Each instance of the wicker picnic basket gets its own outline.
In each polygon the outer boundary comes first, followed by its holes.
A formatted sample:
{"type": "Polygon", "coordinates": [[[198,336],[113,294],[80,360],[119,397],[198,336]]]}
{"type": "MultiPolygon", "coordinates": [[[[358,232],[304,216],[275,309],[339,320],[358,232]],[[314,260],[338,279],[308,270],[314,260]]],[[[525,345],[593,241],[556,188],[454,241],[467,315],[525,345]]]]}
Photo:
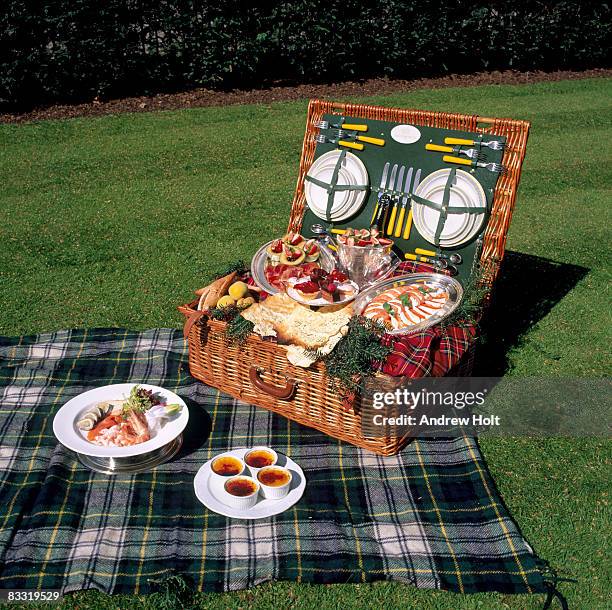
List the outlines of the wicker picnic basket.
{"type": "MultiPolygon", "coordinates": [[[[402,437],[367,438],[363,435],[358,397],[349,403],[331,389],[325,366],[319,361],[306,369],[291,365],[287,360],[285,348],[253,334],[241,345],[230,343],[224,333],[226,323],[208,318],[197,311],[197,300],[178,308],[186,316],[185,333],[189,346],[189,367],[194,377],[238,399],[270,410],[301,424],[314,428],[330,436],[383,455],[394,455],[410,441],[409,433],[402,437]]],[[[305,208],[304,179],[314,159],[315,147],[313,137],[318,131],[316,124],[324,114],[335,114],[368,119],[376,119],[410,124],[499,135],[507,138],[503,161],[508,170],[497,182],[493,197],[492,211],[484,235],[480,261],[484,283],[490,288],[496,279],[504,252],[507,233],[513,210],[530,126],[530,122],[508,119],[486,118],[470,115],[389,108],[357,104],[343,104],[313,99],[309,105],[306,128],[296,189],[291,209],[289,230],[300,231],[305,208]]],[[[472,347],[464,356],[458,367],[448,373],[452,375],[471,375],[474,354],[472,347]]]]}

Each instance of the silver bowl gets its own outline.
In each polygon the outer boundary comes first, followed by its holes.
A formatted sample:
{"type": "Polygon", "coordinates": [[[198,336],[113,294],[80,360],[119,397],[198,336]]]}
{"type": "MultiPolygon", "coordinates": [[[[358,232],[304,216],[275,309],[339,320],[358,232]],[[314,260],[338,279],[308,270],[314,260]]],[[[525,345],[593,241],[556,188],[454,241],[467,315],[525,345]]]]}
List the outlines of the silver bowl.
{"type": "Polygon", "coordinates": [[[81,463],[89,469],[103,474],[112,475],[145,472],[172,459],[179,451],[183,442],[183,436],[181,434],[167,444],[153,451],[134,456],[118,458],[108,457],[96,457],[74,452],[81,463]]]}

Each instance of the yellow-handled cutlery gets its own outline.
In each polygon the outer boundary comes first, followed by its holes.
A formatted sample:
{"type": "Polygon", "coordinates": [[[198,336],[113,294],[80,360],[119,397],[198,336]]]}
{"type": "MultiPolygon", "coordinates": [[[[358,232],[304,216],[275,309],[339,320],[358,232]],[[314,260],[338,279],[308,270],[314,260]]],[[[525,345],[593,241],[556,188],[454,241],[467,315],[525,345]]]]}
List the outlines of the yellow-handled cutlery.
{"type": "Polygon", "coordinates": [[[340,138],[346,138],[376,145],[381,146],[385,146],[385,141],[384,139],[367,136],[359,135],[359,133],[355,132],[352,133],[344,129],[337,130],[333,130],[335,135],[340,138]]]}
{"type": "Polygon", "coordinates": [[[387,178],[390,167],[390,162],[387,162],[384,166],[381,178],[379,189],[377,194],[377,198],[370,225],[373,225],[378,212],[378,209],[380,204],[380,200],[383,194],[386,187],[387,182],[387,178]]]}
{"type": "Polygon", "coordinates": [[[452,275],[457,275],[458,271],[457,267],[453,265],[449,264],[447,260],[443,258],[431,258],[425,257],[410,253],[405,253],[405,259],[417,262],[428,263],[439,269],[443,269],[447,271],[452,275]]]}
{"type": "Polygon", "coordinates": [[[399,212],[399,216],[395,231],[395,237],[400,237],[402,230],[407,204],[409,197],[409,192],[413,171],[413,167],[409,167],[406,174],[406,178],[403,190],[404,194],[401,198],[401,206],[399,212]]]}
{"type": "MultiPolygon", "coordinates": [[[[413,218],[413,214],[412,205],[410,201],[410,206],[403,235],[403,239],[407,240],[410,236],[413,218]]],[[[421,169],[417,169],[412,187],[410,191],[411,193],[415,192],[420,183],[421,173],[421,169]]],[[[408,199],[410,200],[410,196],[408,199]]]]}
{"type": "Polygon", "coordinates": [[[472,146],[476,145],[480,147],[487,147],[493,150],[504,150],[505,144],[502,142],[491,140],[493,141],[479,141],[471,139],[467,139],[450,137],[446,137],[444,140],[445,144],[460,146],[472,146]]]}
{"type": "Polygon", "coordinates": [[[444,258],[450,260],[451,263],[458,264],[462,263],[462,256],[457,253],[448,254],[444,253],[438,253],[437,255],[435,251],[419,248],[415,248],[415,254],[423,256],[444,258]]]}
{"type": "Polygon", "coordinates": [[[461,149],[459,146],[455,147],[446,146],[428,143],[425,147],[428,151],[451,153],[464,155],[472,160],[485,161],[485,154],[476,149],[461,149]]]}
{"type": "Polygon", "coordinates": [[[443,155],[443,161],[448,163],[452,163],[460,165],[465,165],[473,167],[477,167],[486,169],[492,172],[499,173],[501,174],[506,173],[507,169],[502,165],[498,163],[487,163],[479,161],[455,157],[448,155],[443,155]]]}
{"type": "Polygon", "coordinates": [[[391,185],[391,188],[395,191],[392,196],[392,207],[388,225],[387,228],[387,235],[391,236],[393,233],[400,197],[398,191],[401,192],[403,182],[403,178],[405,171],[405,166],[402,165],[399,170],[395,186],[391,185]]]}
{"type": "Polygon", "coordinates": [[[410,253],[406,253],[405,255],[405,259],[414,261],[419,262],[429,263],[432,262],[429,258],[410,253]]]}
{"type": "Polygon", "coordinates": [[[331,123],[325,120],[321,120],[316,123],[317,128],[325,130],[331,128],[341,129],[353,131],[365,132],[368,130],[368,126],[363,124],[353,124],[331,123]]]}
{"type": "Polygon", "coordinates": [[[360,143],[332,138],[321,135],[314,136],[314,140],[319,143],[328,143],[335,144],[343,147],[361,151],[364,149],[364,145],[360,143]]]}

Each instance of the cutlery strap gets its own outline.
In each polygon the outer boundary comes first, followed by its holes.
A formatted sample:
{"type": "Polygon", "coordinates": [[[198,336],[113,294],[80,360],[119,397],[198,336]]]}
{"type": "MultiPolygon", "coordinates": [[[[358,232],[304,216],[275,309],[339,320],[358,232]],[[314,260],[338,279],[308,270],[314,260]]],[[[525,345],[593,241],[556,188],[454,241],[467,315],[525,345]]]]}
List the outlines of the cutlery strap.
{"type": "Polygon", "coordinates": [[[341,191],[362,191],[368,189],[369,185],[338,185],[337,183],[340,169],[346,156],[346,150],[341,150],[333,171],[331,179],[329,183],[324,182],[313,177],[307,174],[305,177],[306,180],[326,190],[328,195],[325,214],[327,222],[332,223],[331,212],[333,205],[335,193],[341,191]]]}

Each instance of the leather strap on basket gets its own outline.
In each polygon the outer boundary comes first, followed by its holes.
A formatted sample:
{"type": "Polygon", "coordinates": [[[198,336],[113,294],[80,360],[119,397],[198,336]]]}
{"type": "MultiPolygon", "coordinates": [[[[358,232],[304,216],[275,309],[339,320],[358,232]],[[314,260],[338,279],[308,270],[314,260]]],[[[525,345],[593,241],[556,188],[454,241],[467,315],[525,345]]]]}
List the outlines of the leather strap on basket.
{"type": "Polygon", "coordinates": [[[295,390],[296,386],[295,381],[287,380],[285,387],[276,386],[263,380],[259,370],[256,366],[251,366],[249,372],[249,377],[252,384],[260,391],[282,400],[287,400],[291,398],[295,390]]]}
{"type": "Polygon", "coordinates": [[[328,223],[332,223],[331,215],[331,211],[333,204],[335,193],[342,191],[360,191],[368,189],[369,185],[338,185],[337,183],[340,169],[348,151],[342,150],[339,155],[334,168],[331,179],[329,183],[319,180],[307,174],[305,177],[306,180],[326,190],[328,195],[325,215],[328,223]]]}
{"type": "Polygon", "coordinates": [[[447,181],[444,188],[442,202],[434,202],[413,194],[412,199],[418,203],[440,212],[436,229],[434,235],[434,244],[438,249],[440,246],[440,237],[446,222],[448,214],[475,214],[486,213],[488,210],[486,206],[471,207],[463,206],[449,206],[450,193],[456,173],[456,168],[452,168],[449,173],[447,181]]]}
{"type": "Polygon", "coordinates": [[[205,315],[205,312],[201,310],[196,310],[189,314],[186,319],[183,330],[183,335],[186,340],[191,329],[196,322],[205,315]]]}

